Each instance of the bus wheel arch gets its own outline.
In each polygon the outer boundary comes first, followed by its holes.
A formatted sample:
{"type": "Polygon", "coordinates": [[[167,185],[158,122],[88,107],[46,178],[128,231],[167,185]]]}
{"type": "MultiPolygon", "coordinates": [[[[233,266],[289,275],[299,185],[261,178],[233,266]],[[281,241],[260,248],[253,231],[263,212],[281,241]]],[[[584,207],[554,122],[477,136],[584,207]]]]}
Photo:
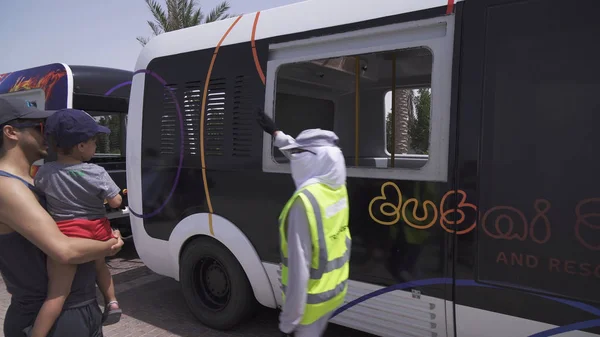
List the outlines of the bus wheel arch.
{"type": "Polygon", "coordinates": [[[243,275],[250,285],[254,300],[266,307],[275,308],[277,304],[269,278],[261,260],[252,244],[241,230],[227,219],[213,213],[213,220],[214,236],[210,234],[208,223],[208,213],[196,213],[184,217],[177,225],[171,234],[169,241],[171,254],[177,267],[174,271],[175,275],[183,285],[182,273],[185,252],[199,241],[206,243],[211,241],[231,255],[242,271],[243,275]]]}

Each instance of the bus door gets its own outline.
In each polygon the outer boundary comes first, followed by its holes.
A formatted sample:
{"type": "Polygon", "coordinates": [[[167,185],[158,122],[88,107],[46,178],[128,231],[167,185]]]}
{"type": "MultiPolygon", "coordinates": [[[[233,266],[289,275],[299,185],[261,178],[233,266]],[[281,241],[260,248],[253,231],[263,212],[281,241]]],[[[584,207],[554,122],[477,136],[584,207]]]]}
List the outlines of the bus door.
{"type": "Polygon", "coordinates": [[[598,93],[600,89],[600,66],[596,42],[600,32],[597,22],[597,2],[592,0],[554,1],[479,0],[466,2],[459,14],[462,18],[462,47],[460,95],[459,156],[457,167],[475,169],[458,171],[458,184],[478,206],[478,229],[476,235],[457,235],[456,284],[456,329],[459,336],[550,336],[559,331],[569,332],[568,336],[590,336],[600,333],[597,320],[600,300],[600,221],[600,182],[597,178],[600,167],[597,151],[600,135],[595,128],[600,122],[598,93]]]}
{"type": "MultiPolygon", "coordinates": [[[[440,225],[440,202],[449,188],[448,180],[450,92],[454,21],[450,16],[415,22],[411,22],[378,28],[379,32],[364,30],[352,32],[352,44],[333,34],[311,44],[289,42],[284,45],[271,45],[267,73],[267,86],[265,104],[266,111],[274,111],[275,121],[280,129],[295,137],[303,130],[313,128],[332,130],[337,134],[346,160],[352,242],[350,275],[351,283],[346,302],[358,301],[332,321],[384,336],[447,336],[447,319],[451,280],[447,264],[449,232],[440,225]]],[[[276,149],[272,149],[274,161],[263,161],[263,169],[272,172],[289,172],[288,160],[276,149]]]]}

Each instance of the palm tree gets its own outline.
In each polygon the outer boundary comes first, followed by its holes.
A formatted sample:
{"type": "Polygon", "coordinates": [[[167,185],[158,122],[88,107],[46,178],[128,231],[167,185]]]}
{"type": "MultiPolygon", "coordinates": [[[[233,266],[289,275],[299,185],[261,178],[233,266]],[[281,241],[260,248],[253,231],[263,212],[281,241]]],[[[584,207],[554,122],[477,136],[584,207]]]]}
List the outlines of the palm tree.
{"type": "MultiPolygon", "coordinates": [[[[145,0],[155,20],[147,22],[150,27],[154,36],[167,32],[212,22],[235,16],[235,15],[225,13],[231,8],[228,2],[224,1],[211,10],[207,16],[202,12],[201,7],[197,5],[196,0],[166,0],[166,12],[160,4],[155,0],[145,0]]],[[[147,44],[150,38],[140,37],[136,38],[143,46],[147,44]]]]}
{"type": "Polygon", "coordinates": [[[408,89],[397,89],[392,93],[396,96],[395,100],[396,104],[395,119],[396,134],[395,141],[396,139],[395,150],[395,154],[404,154],[408,153],[410,145],[409,132],[409,123],[413,114],[413,103],[414,95],[412,90],[408,89]]]}

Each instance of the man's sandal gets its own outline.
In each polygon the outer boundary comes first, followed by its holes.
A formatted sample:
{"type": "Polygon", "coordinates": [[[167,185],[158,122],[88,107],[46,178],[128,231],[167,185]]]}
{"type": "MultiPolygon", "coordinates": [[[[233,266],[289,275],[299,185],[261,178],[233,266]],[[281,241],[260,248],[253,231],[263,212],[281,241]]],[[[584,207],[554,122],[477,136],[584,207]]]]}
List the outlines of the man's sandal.
{"type": "Polygon", "coordinates": [[[105,307],[105,309],[103,313],[102,324],[103,325],[105,326],[114,324],[120,321],[122,310],[119,308],[112,309],[110,305],[115,304],[118,306],[118,302],[116,301],[110,301],[105,307]]]}

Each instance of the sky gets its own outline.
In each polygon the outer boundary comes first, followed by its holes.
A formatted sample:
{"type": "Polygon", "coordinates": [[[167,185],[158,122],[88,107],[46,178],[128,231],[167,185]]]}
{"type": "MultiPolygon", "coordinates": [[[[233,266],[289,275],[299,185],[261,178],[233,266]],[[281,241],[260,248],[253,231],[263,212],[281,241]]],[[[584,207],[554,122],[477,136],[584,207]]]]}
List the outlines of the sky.
{"type": "MultiPolygon", "coordinates": [[[[2,52],[0,59],[0,74],[51,63],[60,62],[72,65],[84,65],[101,66],[129,70],[133,70],[138,56],[143,47],[135,38],[139,36],[149,37],[152,33],[146,21],[153,19],[144,0],[0,0],[0,11],[3,15],[0,21],[0,44],[2,52]]],[[[230,12],[236,14],[249,13],[298,2],[303,0],[229,0],[231,8],[230,12]]],[[[197,0],[206,14],[221,1],[217,0],[197,0]]],[[[163,4],[165,0],[157,0],[163,4]]]]}

